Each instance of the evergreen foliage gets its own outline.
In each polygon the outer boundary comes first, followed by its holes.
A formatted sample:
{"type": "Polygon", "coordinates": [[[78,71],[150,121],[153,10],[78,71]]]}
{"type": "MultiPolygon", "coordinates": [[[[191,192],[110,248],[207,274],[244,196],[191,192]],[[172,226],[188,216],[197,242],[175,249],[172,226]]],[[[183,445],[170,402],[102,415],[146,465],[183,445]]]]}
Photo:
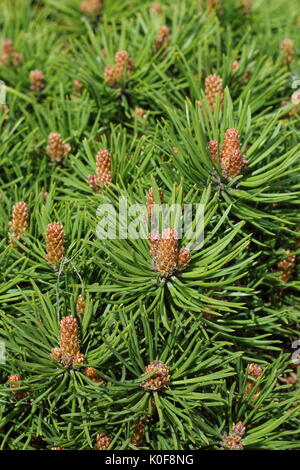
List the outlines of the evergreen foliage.
{"type": "MultiPolygon", "coordinates": [[[[299,262],[300,252],[299,172],[300,62],[299,23],[300,1],[230,0],[223,1],[195,0],[105,0],[97,2],[74,0],[1,0],[0,5],[1,38],[0,78],[6,85],[6,104],[0,105],[0,343],[6,347],[6,361],[0,361],[0,450],[71,449],[193,450],[244,449],[299,450],[300,417],[299,354],[294,346],[300,338],[299,262]],[[203,246],[190,250],[187,234],[177,242],[170,236],[160,255],[162,264],[176,258],[169,274],[158,269],[147,231],[144,239],[98,239],[99,204],[111,204],[118,214],[121,197],[134,204],[150,205],[150,193],[155,204],[204,204],[204,219],[201,227],[189,226],[197,238],[204,229],[203,246]]],[[[171,227],[178,215],[171,214],[171,227]]]]}

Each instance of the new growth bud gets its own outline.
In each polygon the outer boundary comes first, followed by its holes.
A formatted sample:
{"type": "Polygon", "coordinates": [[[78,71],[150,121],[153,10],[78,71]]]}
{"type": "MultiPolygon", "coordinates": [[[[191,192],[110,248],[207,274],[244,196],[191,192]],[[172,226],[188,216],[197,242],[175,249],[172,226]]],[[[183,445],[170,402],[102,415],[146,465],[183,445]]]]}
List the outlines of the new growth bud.
{"type": "Polygon", "coordinates": [[[243,450],[243,446],[242,437],[244,436],[246,429],[241,420],[235,425],[234,425],[230,434],[225,436],[221,444],[223,447],[229,450],[243,450]]]}
{"type": "Polygon", "coordinates": [[[156,37],[156,41],[154,47],[155,51],[162,50],[160,49],[164,49],[168,46],[169,42],[169,29],[166,25],[162,25],[164,26],[161,26],[158,33],[156,37]]]}
{"type": "Polygon", "coordinates": [[[14,204],[12,212],[12,218],[8,225],[9,235],[9,241],[13,244],[14,239],[21,240],[22,236],[28,229],[29,214],[28,207],[26,203],[21,201],[14,204]]]}
{"type": "Polygon", "coordinates": [[[124,80],[128,79],[133,70],[134,66],[134,62],[130,58],[128,52],[125,50],[119,50],[115,55],[115,66],[110,65],[104,68],[104,79],[107,84],[111,86],[119,86],[120,82],[124,80]]]}
{"type": "Polygon", "coordinates": [[[178,235],[176,230],[171,228],[163,230],[161,237],[155,229],[149,234],[148,239],[150,249],[150,253],[154,261],[154,267],[164,278],[168,278],[176,271],[183,271],[189,264],[191,256],[188,248],[184,247],[179,250],[178,245],[178,235]]]}
{"type": "Polygon", "coordinates": [[[46,248],[47,254],[46,259],[49,264],[53,266],[57,266],[64,258],[65,251],[64,250],[64,229],[62,225],[58,222],[54,222],[47,225],[46,236],[46,248]]]}
{"type": "Polygon", "coordinates": [[[62,138],[60,134],[56,132],[51,132],[48,137],[48,144],[46,148],[46,151],[50,158],[53,163],[61,163],[62,161],[65,157],[71,150],[71,146],[68,144],[64,144],[62,138]]]}
{"type": "Polygon", "coordinates": [[[232,128],[233,129],[229,129],[225,132],[224,139],[223,148],[219,150],[219,143],[216,141],[210,141],[208,148],[212,157],[215,167],[218,163],[218,154],[220,159],[220,164],[223,176],[228,179],[231,179],[241,174],[246,167],[248,163],[245,157],[242,153],[240,149],[240,139],[239,134],[237,130],[232,128]]]}
{"type": "Polygon", "coordinates": [[[72,316],[65,316],[60,322],[60,344],[59,348],[53,348],[50,355],[50,358],[55,361],[60,362],[64,366],[68,368],[84,363],[84,355],[80,353],[80,344],[79,337],[78,324],[76,318],[72,316]]]}
{"type": "Polygon", "coordinates": [[[40,70],[32,70],[29,75],[30,85],[30,89],[35,92],[40,92],[45,86],[44,78],[45,80],[44,73],[40,70]]]}
{"type": "Polygon", "coordinates": [[[109,447],[112,440],[112,439],[107,436],[107,434],[103,433],[96,435],[96,441],[95,450],[107,450],[109,447]]]}
{"type": "Polygon", "coordinates": [[[163,362],[159,361],[153,361],[146,367],[145,372],[141,375],[143,376],[147,375],[153,372],[155,373],[148,379],[142,382],[141,382],[140,386],[146,390],[151,391],[156,391],[161,389],[165,387],[169,383],[170,379],[170,375],[169,373],[170,367],[166,366],[163,362]]]}

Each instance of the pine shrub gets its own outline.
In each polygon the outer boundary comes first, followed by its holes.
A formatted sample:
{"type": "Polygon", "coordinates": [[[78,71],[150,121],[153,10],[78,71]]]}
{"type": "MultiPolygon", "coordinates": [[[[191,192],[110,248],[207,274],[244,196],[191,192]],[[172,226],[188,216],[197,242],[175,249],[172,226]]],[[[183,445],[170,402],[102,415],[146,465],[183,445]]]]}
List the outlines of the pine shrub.
{"type": "Polygon", "coordinates": [[[5,359],[0,355],[0,449],[11,450],[177,450],[299,450],[300,408],[299,370],[300,308],[299,292],[300,224],[299,210],[300,98],[299,0],[268,2],[253,0],[167,0],[159,2],[135,0],[72,0],[30,1],[14,0],[1,3],[0,76],[6,87],[6,102],[0,105],[0,348],[5,348],[5,359]],[[98,237],[105,225],[98,212],[100,204],[111,205],[118,228],[123,226],[120,211],[123,200],[142,206],[142,238],[116,236],[113,240],[98,237]],[[179,213],[170,213],[169,225],[152,227],[157,210],[174,205],[179,208],[202,203],[204,214],[199,227],[190,222],[183,236],[176,229],[179,213]],[[204,235],[199,250],[190,242],[189,234],[204,235]]]}

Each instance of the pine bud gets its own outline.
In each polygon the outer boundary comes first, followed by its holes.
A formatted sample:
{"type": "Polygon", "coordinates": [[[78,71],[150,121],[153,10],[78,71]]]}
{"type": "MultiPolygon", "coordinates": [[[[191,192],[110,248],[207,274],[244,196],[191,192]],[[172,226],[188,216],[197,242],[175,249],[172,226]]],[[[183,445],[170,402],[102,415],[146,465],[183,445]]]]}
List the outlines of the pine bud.
{"type": "Polygon", "coordinates": [[[205,82],[205,95],[212,113],[214,112],[216,104],[217,99],[219,96],[221,110],[223,108],[224,96],[223,86],[223,82],[222,78],[215,74],[213,74],[206,77],[205,82]]]}
{"type": "Polygon", "coordinates": [[[71,148],[69,144],[63,144],[63,142],[62,138],[60,134],[56,132],[51,132],[48,137],[48,144],[46,148],[46,152],[50,157],[51,161],[55,163],[60,163],[71,150],[71,148]]]}
{"type": "Polygon", "coordinates": [[[7,65],[11,62],[14,66],[18,66],[22,63],[23,59],[23,58],[22,54],[15,52],[14,53],[14,48],[13,43],[10,39],[6,39],[3,43],[2,48],[2,52],[1,61],[3,65],[7,65]]]}
{"type": "Polygon", "coordinates": [[[129,53],[125,50],[121,50],[116,52],[115,59],[115,76],[117,81],[119,81],[123,78],[125,73],[126,78],[128,78],[131,73],[133,69],[133,62],[129,57],[129,53]]]}
{"type": "Polygon", "coordinates": [[[280,375],[277,379],[276,385],[277,387],[283,385],[289,385],[292,387],[288,387],[288,388],[284,390],[288,391],[292,391],[299,380],[297,374],[293,372],[289,372],[291,373],[286,373],[281,376],[280,375]]]}
{"type": "Polygon", "coordinates": [[[156,266],[156,270],[164,277],[169,277],[173,274],[177,267],[178,253],[178,236],[176,230],[172,229],[165,229],[162,234],[161,238],[159,242],[158,247],[155,258],[156,266]]]}
{"type": "Polygon", "coordinates": [[[28,207],[26,203],[21,201],[14,204],[12,212],[12,218],[8,225],[9,231],[9,235],[10,243],[13,243],[14,239],[20,240],[25,232],[28,230],[28,226],[29,214],[28,207]]]}
{"type": "Polygon", "coordinates": [[[153,2],[150,6],[150,13],[153,14],[162,15],[163,13],[163,11],[160,3],[158,2],[153,2]]]}
{"type": "Polygon", "coordinates": [[[12,390],[13,395],[18,399],[22,399],[25,398],[26,394],[26,392],[22,391],[18,391],[19,388],[22,387],[21,378],[22,377],[18,374],[11,374],[8,378],[8,382],[10,385],[10,387],[12,390]]]}
{"type": "Polygon", "coordinates": [[[76,318],[70,315],[63,318],[60,323],[60,347],[64,354],[69,354],[75,357],[79,350],[79,344],[78,324],[76,318]]]}
{"type": "Polygon", "coordinates": [[[244,436],[246,429],[246,428],[241,420],[238,423],[233,426],[232,432],[241,436],[242,437],[244,436]]]}
{"type": "Polygon", "coordinates": [[[289,38],[284,38],[286,39],[283,39],[280,45],[280,47],[283,57],[283,63],[287,65],[291,63],[294,59],[295,55],[294,45],[294,41],[293,40],[289,38]]]}
{"type": "Polygon", "coordinates": [[[112,441],[113,440],[106,435],[108,434],[103,433],[96,435],[96,441],[95,450],[107,450],[109,447],[112,441]]]}
{"type": "Polygon", "coordinates": [[[96,175],[89,175],[87,179],[87,181],[88,185],[94,190],[97,191],[99,189],[97,184],[96,175]]]}
{"type": "Polygon", "coordinates": [[[186,269],[190,262],[191,256],[190,250],[188,248],[184,247],[180,249],[178,257],[178,264],[177,269],[180,271],[182,271],[186,269]]]}
{"type": "Polygon", "coordinates": [[[85,309],[85,304],[84,299],[82,295],[79,295],[77,299],[76,306],[76,311],[78,315],[80,315],[84,313],[85,309]]]}
{"type": "Polygon", "coordinates": [[[170,368],[160,361],[153,361],[146,367],[145,372],[142,376],[144,376],[154,372],[154,374],[148,379],[144,381],[139,385],[146,390],[150,390],[155,391],[159,390],[165,387],[169,382],[171,378],[169,372],[170,368]]]}
{"type": "Polygon", "coordinates": [[[134,111],[134,114],[142,119],[145,119],[146,118],[146,114],[142,108],[138,107],[136,107],[134,111]]]}
{"type": "Polygon", "coordinates": [[[58,362],[61,362],[62,358],[62,350],[60,348],[56,347],[57,348],[52,348],[50,355],[51,360],[58,362]]]}
{"type": "Polygon", "coordinates": [[[223,149],[221,153],[221,166],[223,175],[228,178],[233,178],[239,175],[244,169],[247,165],[247,161],[241,152],[240,147],[240,139],[238,131],[235,129],[228,129],[225,133],[224,140],[223,149]]]}
{"type": "Polygon", "coordinates": [[[171,228],[164,229],[161,237],[156,229],[155,229],[149,234],[148,239],[150,249],[150,253],[154,261],[155,270],[159,272],[163,278],[169,278],[176,270],[180,271],[184,270],[188,266],[191,257],[190,250],[185,247],[178,249],[178,235],[176,230],[171,228]]]}
{"type": "Polygon", "coordinates": [[[49,264],[55,266],[63,260],[64,256],[64,229],[62,225],[57,222],[53,222],[48,225],[46,232],[46,246],[47,254],[46,259],[49,264]]]}
{"type": "Polygon", "coordinates": [[[23,55],[19,53],[15,52],[12,55],[12,61],[14,66],[17,67],[23,62],[23,55]]]}
{"type": "Polygon", "coordinates": [[[70,367],[78,365],[84,363],[84,355],[80,353],[80,346],[78,326],[77,320],[72,316],[65,316],[60,322],[60,348],[53,348],[50,355],[51,359],[59,362],[66,367],[70,367]]]}
{"type": "Polygon", "coordinates": [[[251,13],[251,11],[253,7],[253,1],[251,0],[243,0],[243,10],[245,14],[246,15],[250,15],[251,13]]]}
{"type": "Polygon", "coordinates": [[[213,140],[209,142],[208,149],[212,157],[213,161],[215,164],[216,166],[218,163],[218,157],[219,149],[219,145],[218,141],[214,140],[213,140]]]}
{"type": "Polygon", "coordinates": [[[94,15],[99,14],[101,10],[102,6],[102,0],[84,0],[80,5],[80,11],[85,14],[94,15]]]}
{"type": "Polygon", "coordinates": [[[156,229],[155,229],[149,234],[148,239],[150,249],[150,253],[153,258],[157,257],[156,256],[160,240],[160,235],[156,229]]]}
{"type": "Polygon", "coordinates": [[[132,434],[130,442],[137,447],[141,446],[143,443],[145,432],[145,428],[143,420],[143,418],[140,418],[132,434]]]}
{"type": "Polygon", "coordinates": [[[263,372],[262,368],[256,364],[254,363],[252,363],[248,365],[247,370],[248,375],[256,379],[256,380],[260,378],[263,372]]]}
{"type": "Polygon", "coordinates": [[[8,55],[13,53],[14,52],[14,48],[12,40],[8,39],[5,39],[3,43],[2,50],[2,52],[8,55]]]}
{"type": "Polygon", "coordinates": [[[108,150],[102,149],[98,152],[96,159],[96,184],[101,188],[112,181],[111,168],[111,156],[108,150]]]}
{"type": "Polygon", "coordinates": [[[243,450],[243,446],[242,437],[244,436],[246,428],[245,427],[241,421],[240,421],[235,425],[233,426],[232,431],[229,435],[224,437],[222,442],[221,445],[229,450],[243,450]]]}
{"type": "Polygon", "coordinates": [[[73,82],[73,94],[76,96],[80,96],[82,94],[84,87],[83,83],[80,81],[76,79],[74,79],[73,82]]]}
{"type": "Polygon", "coordinates": [[[111,86],[116,86],[124,77],[128,78],[132,71],[134,66],[133,62],[130,58],[128,52],[125,50],[119,50],[115,55],[115,66],[110,65],[105,67],[104,72],[104,79],[107,84],[111,86]]]}
{"type": "Polygon", "coordinates": [[[45,87],[44,78],[44,73],[40,70],[32,70],[29,75],[29,79],[31,83],[30,85],[30,89],[35,92],[39,92],[45,87]]]}
{"type": "Polygon", "coordinates": [[[107,384],[106,383],[106,381],[100,377],[96,370],[94,368],[90,367],[89,367],[85,369],[84,374],[87,377],[91,380],[97,383],[101,383],[103,385],[107,384]]]}
{"type": "MultiPolygon", "coordinates": [[[[245,396],[248,397],[252,392],[256,385],[256,381],[260,378],[263,372],[262,368],[256,364],[254,363],[250,363],[247,368],[247,372],[248,376],[255,380],[248,379],[246,385],[245,396]]],[[[253,395],[253,400],[256,400],[260,394],[259,388],[253,395]]]]}
{"type": "Polygon", "coordinates": [[[216,11],[220,10],[222,6],[220,0],[207,0],[207,9],[209,12],[216,11]]]}
{"type": "Polygon", "coordinates": [[[120,50],[116,52],[115,57],[115,63],[121,65],[125,66],[129,61],[129,55],[127,51],[125,50],[120,50]]]}
{"type": "MultiPolygon", "coordinates": [[[[282,272],[281,273],[279,277],[280,280],[285,283],[289,281],[293,274],[294,268],[295,270],[296,260],[296,256],[294,255],[286,258],[277,264],[278,269],[282,272]]],[[[289,255],[292,251],[288,249],[285,250],[285,255],[289,255]]]]}
{"type": "Polygon", "coordinates": [[[116,76],[115,67],[110,65],[109,65],[105,67],[104,72],[104,80],[107,84],[111,86],[115,85],[116,81],[116,76]]]}
{"type": "Polygon", "coordinates": [[[240,148],[240,138],[239,134],[237,130],[233,128],[229,129],[225,132],[223,148],[224,158],[232,150],[239,150],[240,148]]]}
{"type": "Polygon", "coordinates": [[[163,49],[167,47],[169,42],[169,29],[166,25],[162,25],[164,26],[161,26],[158,33],[156,37],[156,41],[154,47],[155,50],[157,51],[161,49],[163,49]]]}

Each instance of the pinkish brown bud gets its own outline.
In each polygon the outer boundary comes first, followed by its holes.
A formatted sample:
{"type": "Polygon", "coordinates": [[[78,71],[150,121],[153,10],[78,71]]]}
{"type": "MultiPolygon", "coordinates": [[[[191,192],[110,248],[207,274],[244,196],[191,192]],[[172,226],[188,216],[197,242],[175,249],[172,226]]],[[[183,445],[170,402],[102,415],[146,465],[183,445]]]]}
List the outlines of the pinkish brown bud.
{"type": "Polygon", "coordinates": [[[79,295],[77,299],[76,306],[76,311],[78,315],[82,315],[84,313],[85,309],[85,304],[84,299],[82,295],[79,295]]]}
{"type": "Polygon", "coordinates": [[[190,262],[191,257],[191,253],[189,249],[185,247],[184,247],[180,249],[178,257],[178,264],[177,268],[180,272],[181,271],[185,270],[188,266],[190,262]]]}
{"type": "Polygon", "coordinates": [[[112,441],[113,440],[106,435],[108,434],[103,433],[96,435],[96,442],[95,449],[98,450],[106,450],[109,448],[110,444],[112,441]]]}
{"type": "Polygon", "coordinates": [[[100,377],[96,370],[93,368],[91,367],[85,368],[84,375],[94,382],[99,383],[100,383],[103,385],[107,384],[106,383],[106,381],[100,377]]]}
{"type": "Polygon", "coordinates": [[[89,15],[96,15],[100,13],[102,6],[103,0],[84,0],[80,5],[80,9],[82,13],[89,15]]]}
{"type": "Polygon", "coordinates": [[[31,83],[30,85],[30,89],[35,92],[40,92],[45,86],[44,78],[45,80],[44,73],[40,70],[32,70],[29,75],[29,79],[31,83]]]}
{"type": "Polygon", "coordinates": [[[168,46],[169,42],[169,29],[166,25],[162,25],[164,26],[161,26],[158,33],[156,37],[156,41],[154,47],[155,50],[157,51],[161,49],[165,49],[168,46]]]}
{"type": "Polygon", "coordinates": [[[8,382],[10,385],[10,387],[12,390],[13,395],[18,399],[22,399],[26,397],[26,392],[17,390],[22,386],[21,380],[22,382],[21,376],[18,374],[11,374],[8,378],[8,382]]]}
{"type": "Polygon", "coordinates": [[[212,12],[214,11],[216,12],[222,8],[221,1],[219,0],[206,0],[207,6],[207,8],[208,12],[212,12]]]}
{"type": "Polygon", "coordinates": [[[142,445],[144,440],[145,430],[144,422],[143,418],[140,418],[138,421],[137,425],[135,427],[131,437],[131,441],[130,442],[137,447],[141,446],[142,445]]]}
{"type": "Polygon", "coordinates": [[[235,425],[233,426],[232,431],[230,434],[225,436],[221,444],[222,446],[223,447],[229,450],[243,450],[243,445],[242,438],[245,433],[246,428],[245,427],[241,421],[240,421],[235,425]]]}
{"type": "Polygon", "coordinates": [[[69,144],[64,144],[60,134],[56,132],[51,132],[48,137],[48,144],[46,148],[46,151],[50,158],[53,163],[60,163],[71,150],[71,148],[69,144]]]}
{"type": "Polygon", "coordinates": [[[117,81],[116,78],[115,67],[110,65],[109,65],[105,67],[104,72],[104,80],[108,85],[113,86],[116,82],[117,81]]]}
{"type": "Polygon", "coordinates": [[[139,385],[146,390],[156,391],[161,389],[165,387],[169,383],[170,379],[170,375],[169,373],[170,367],[166,366],[163,362],[159,361],[153,361],[147,366],[143,375],[144,376],[154,372],[154,374],[148,379],[144,381],[139,385]]]}

